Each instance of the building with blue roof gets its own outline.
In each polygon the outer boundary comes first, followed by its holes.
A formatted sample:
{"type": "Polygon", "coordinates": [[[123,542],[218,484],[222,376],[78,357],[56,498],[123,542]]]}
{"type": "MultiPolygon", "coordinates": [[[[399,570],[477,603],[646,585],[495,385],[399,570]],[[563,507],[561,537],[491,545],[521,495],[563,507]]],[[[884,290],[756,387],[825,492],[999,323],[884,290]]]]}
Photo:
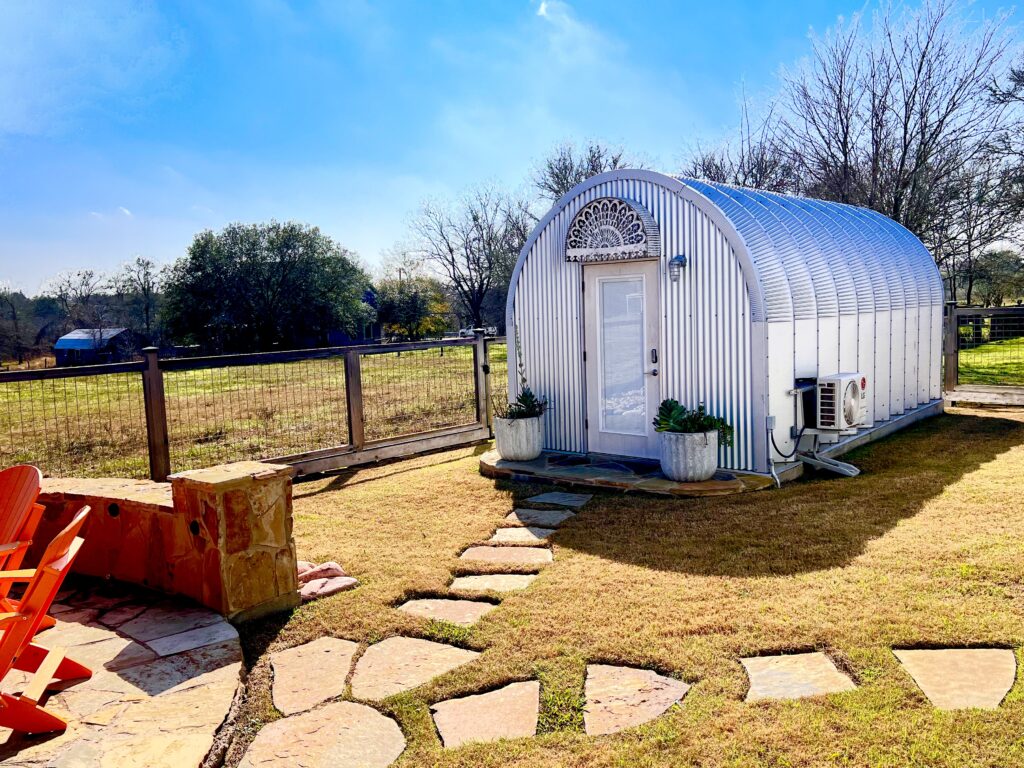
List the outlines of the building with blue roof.
{"type": "Polygon", "coordinates": [[[118,362],[131,358],[133,351],[133,342],[132,335],[127,328],[105,328],[91,329],[81,328],[64,335],[57,340],[53,347],[57,366],[87,365],[118,362]]]}

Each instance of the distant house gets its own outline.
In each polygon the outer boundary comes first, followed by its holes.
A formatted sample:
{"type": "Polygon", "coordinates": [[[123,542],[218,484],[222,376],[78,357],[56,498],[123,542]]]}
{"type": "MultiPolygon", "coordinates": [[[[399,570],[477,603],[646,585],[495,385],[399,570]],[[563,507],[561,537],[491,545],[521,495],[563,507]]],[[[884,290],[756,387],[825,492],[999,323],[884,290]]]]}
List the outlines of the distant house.
{"type": "Polygon", "coordinates": [[[53,347],[57,366],[87,365],[118,362],[130,359],[134,346],[131,332],[125,328],[102,328],[98,329],[77,329],[59,338],[53,347]]]}

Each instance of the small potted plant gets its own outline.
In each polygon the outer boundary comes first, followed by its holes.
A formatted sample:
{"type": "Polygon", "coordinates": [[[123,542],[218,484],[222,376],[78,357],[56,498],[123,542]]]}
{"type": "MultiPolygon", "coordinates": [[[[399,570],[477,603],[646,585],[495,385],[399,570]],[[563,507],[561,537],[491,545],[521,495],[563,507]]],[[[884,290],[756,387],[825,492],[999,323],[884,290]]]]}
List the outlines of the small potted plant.
{"type": "Polygon", "coordinates": [[[731,446],[733,438],[733,428],[723,419],[708,413],[702,403],[693,411],[673,399],[666,399],[661,404],[654,425],[657,432],[661,433],[660,444],[660,464],[662,471],[668,478],[680,482],[699,482],[712,478],[717,468],[718,445],[731,446]]]}
{"type": "Polygon", "coordinates": [[[528,384],[520,344],[518,329],[515,336],[517,370],[520,382],[519,393],[515,400],[506,404],[500,402],[494,403],[494,425],[496,449],[502,459],[512,461],[530,461],[541,455],[543,443],[543,423],[542,418],[548,407],[547,400],[536,396],[528,384]]]}

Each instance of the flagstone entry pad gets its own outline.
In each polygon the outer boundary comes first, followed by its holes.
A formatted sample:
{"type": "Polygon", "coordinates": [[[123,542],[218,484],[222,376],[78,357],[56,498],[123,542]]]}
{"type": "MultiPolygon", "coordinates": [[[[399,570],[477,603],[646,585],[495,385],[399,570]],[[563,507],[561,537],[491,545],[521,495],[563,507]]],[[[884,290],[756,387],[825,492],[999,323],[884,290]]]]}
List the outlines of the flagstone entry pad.
{"type": "Polygon", "coordinates": [[[727,495],[764,489],[774,485],[770,477],[743,472],[719,471],[708,481],[693,483],[680,483],[668,479],[662,474],[657,461],[596,455],[570,455],[546,452],[535,460],[520,462],[504,460],[493,450],[481,455],[478,469],[486,477],[532,483],[548,483],[585,488],[641,492],[684,497],[697,497],[727,495]]]}
{"type": "MultiPolygon", "coordinates": [[[[76,583],[60,594],[52,609],[57,625],[38,634],[35,642],[46,647],[65,646],[69,657],[88,666],[93,672],[91,679],[65,683],[45,696],[41,703],[70,722],[66,732],[28,737],[0,728],[0,764],[19,766],[146,766],[150,768],[182,768],[200,765],[213,745],[214,737],[227,716],[240,681],[241,652],[237,631],[216,612],[181,599],[169,598],[116,582],[76,583]]],[[[4,692],[18,691],[31,676],[13,671],[3,682],[4,692]]]]}

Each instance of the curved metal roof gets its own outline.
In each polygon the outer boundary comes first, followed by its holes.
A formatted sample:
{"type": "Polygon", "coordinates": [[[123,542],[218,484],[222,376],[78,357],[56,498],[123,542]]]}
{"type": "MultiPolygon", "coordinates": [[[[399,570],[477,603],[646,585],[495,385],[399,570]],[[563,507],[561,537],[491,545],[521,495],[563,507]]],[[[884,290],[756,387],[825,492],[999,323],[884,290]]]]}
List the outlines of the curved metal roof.
{"type": "Polygon", "coordinates": [[[874,211],[848,205],[760,191],[676,176],[678,181],[703,195],[722,210],[735,226],[745,242],[756,267],[764,299],[765,318],[769,321],[804,319],[940,304],[944,301],[942,281],[932,257],[922,243],[904,227],[874,211]]]}

